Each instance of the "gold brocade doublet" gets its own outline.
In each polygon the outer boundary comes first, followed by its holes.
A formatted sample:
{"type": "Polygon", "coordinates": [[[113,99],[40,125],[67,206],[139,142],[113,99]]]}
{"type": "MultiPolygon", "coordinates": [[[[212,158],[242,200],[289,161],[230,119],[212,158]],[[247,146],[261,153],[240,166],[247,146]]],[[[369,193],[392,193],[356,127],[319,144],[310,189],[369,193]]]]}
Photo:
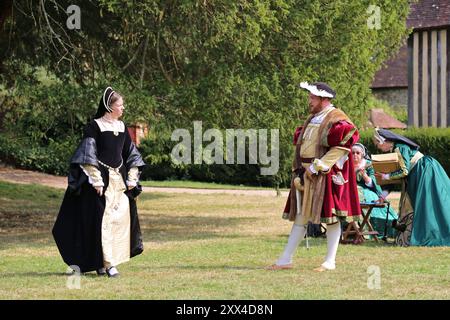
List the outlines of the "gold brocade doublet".
{"type": "MultiPolygon", "coordinates": [[[[307,125],[303,133],[302,137],[298,140],[297,144],[301,144],[300,155],[300,159],[305,159],[320,158],[318,145],[320,144],[320,128],[323,121],[328,113],[335,109],[333,108],[328,108],[311,119],[311,120],[307,125]]],[[[314,186],[308,179],[304,179],[304,188],[301,194],[301,211],[297,213],[295,223],[299,225],[303,225],[312,220],[312,206],[314,191],[314,186]]],[[[300,164],[306,169],[311,165],[311,161],[303,162],[300,164]]]]}
{"type": "MultiPolygon", "coordinates": [[[[316,158],[321,156],[317,154],[317,146],[320,142],[320,138],[319,131],[320,123],[312,123],[310,122],[307,126],[304,132],[301,142],[299,138],[298,143],[301,143],[300,156],[302,158],[316,158]]],[[[302,166],[305,168],[309,167],[310,163],[302,163],[302,166]]]]}

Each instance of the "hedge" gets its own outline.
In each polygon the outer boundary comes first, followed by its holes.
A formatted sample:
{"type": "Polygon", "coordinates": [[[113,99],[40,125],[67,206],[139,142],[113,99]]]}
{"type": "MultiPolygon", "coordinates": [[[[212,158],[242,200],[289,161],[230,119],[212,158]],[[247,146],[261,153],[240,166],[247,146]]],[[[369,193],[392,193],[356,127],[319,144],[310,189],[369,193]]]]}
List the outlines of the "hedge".
{"type": "MultiPolygon", "coordinates": [[[[450,176],[450,128],[412,128],[404,130],[391,130],[406,137],[417,143],[420,147],[420,150],[423,154],[428,155],[436,159],[443,167],[448,175],[450,176]]],[[[366,146],[372,154],[376,154],[381,153],[376,148],[372,140],[374,129],[360,131],[360,142],[366,146]]]]}
{"type": "MultiPolygon", "coordinates": [[[[283,177],[283,181],[275,180],[277,176],[261,176],[259,165],[185,165],[175,166],[170,159],[171,148],[177,143],[161,138],[157,140],[151,139],[145,139],[139,148],[148,165],[142,175],[142,179],[167,180],[182,179],[209,182],[266,186],[275,186],[286,187],[291,173],[285,170],[279,174],[283,177]]],[[[70,138],[63,141],[51,141],[46,145],[34,146],[24,137],[7,135],[3,133],[0,137],[0,160],[18,167],[61,175],[67,174],[68,164],[71,155],[78,143],[79,137],[70,138]]],[[[450,172],[450,128],[443,129],[429,128],[418,128],[420,129],[393,130],[407,137],[419,144],[421,152],[434,158],[443,166],[448,176],[450,172]]],[[[373,129],[360,131],[360,142],[367,146],[372,155],[378,153],[372,141],[373,129]]],[[[280,159],[280,171],[282,167],[281,162],[291,163],[291,158],[280,159]]]]}

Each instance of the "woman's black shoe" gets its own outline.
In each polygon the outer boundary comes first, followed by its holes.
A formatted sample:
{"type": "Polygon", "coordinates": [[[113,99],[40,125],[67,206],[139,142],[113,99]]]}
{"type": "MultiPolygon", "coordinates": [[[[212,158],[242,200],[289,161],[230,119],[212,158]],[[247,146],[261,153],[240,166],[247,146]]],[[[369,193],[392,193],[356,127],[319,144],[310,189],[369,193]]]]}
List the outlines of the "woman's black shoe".
{"type": "Polygon", "coordinates": [[[106,271],[106,269],[104,268],[99,268],[101,269],[97,269],[96,272],[98,276],[103,276],[107,274],[106,271]]]}

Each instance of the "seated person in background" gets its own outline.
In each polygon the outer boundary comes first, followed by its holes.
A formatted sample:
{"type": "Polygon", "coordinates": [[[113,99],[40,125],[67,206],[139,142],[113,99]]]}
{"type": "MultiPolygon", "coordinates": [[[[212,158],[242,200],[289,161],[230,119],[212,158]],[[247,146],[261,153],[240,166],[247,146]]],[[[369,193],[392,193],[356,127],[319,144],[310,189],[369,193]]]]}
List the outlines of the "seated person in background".
{"type": "MultiPolygon", "coordinates": [[[[380,186],[376,182],[374,169],[367,150],[365,146],[359,143],[357,143],[352,146],[352,151],[355,171],[360,202],[368,203],[382,201],[384,200],[380,186]]],[[[387,207],[385,208],[373,208],[370,217],[370,221],[375,230],[378,231],[380,235],[384,235],[386,219],[387,207]]],[[[391,227],[393,221],[399,218],[397,214],[391,206],[389,210],[387,234],[388,237],[396,237],[396,230],[391,227]]]]}

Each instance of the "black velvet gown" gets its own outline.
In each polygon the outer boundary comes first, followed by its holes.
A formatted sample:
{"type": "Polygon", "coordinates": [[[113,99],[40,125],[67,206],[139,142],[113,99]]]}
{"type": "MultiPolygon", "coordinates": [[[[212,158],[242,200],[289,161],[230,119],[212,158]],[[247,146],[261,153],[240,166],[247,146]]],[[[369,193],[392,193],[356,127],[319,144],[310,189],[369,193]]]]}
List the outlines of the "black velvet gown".
{"type": "MultiPolygon", "coordinates": [[[[107,168],[99,163],[99,161],[111,167],[116,168],[122,164],[119,170],[125,184],[130,168],[137,167],[140,171],[145,164],[139,152],[133,143],[126,127],[124,132],[101,131],[96,121],[92,120],[85,128],[83,138],[71,160],[68,181],[68,186],[55,223],[52,232],[59,251],[65,263],[70,266],[76,266],[83,272],[97,270],[103,267],[102,237],[101,231],[103,214],[105,209],[105,195],[99,196],[93,186],[89,183],[88,178],[80,166],[88,164],[96,167],[100,170],[104,185],[103,190],[107,190],[109,172],[107,168]]],[[[143,244],[139,222],[135,198],[142,191],[139,183],[135,188],[126,191],[130,207],[130,258],[143,252],[143,244]]]]}

